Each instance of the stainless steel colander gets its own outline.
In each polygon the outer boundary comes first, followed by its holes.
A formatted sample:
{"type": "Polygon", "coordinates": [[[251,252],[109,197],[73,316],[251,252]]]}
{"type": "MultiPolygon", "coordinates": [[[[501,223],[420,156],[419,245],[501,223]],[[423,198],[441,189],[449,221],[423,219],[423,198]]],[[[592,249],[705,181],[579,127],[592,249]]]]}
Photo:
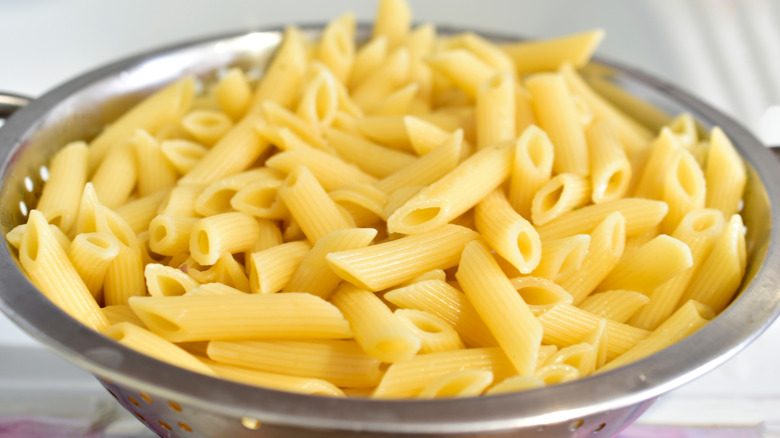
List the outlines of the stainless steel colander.
{"type": "MultiPolygon", "coordinates": [[[[657,397],[713,369],[743,349],[769,326],[780,313],[780,257],[776,225],[780,202],[780,162],[744,128],[706,104],[671,85],[614,62],[598,60],[600,76],[671,114],[690,112],[706,129],[717,124],[727,133],[748,163],[749,179],[744,208],[748,237],[748,271],[738,297],[724,312],[697,333],[656,354],[625,367],[572,382],[526,392],[475,398],[427,401],[339,399],[295,394],[243,385],[186,371],[132,351],[85,327],[51,304],[24,276],[14,253],[4,244],[0,250],[0,308],[30,334],[67,359],[93,373],[124,407],[158,434],[167,437],[283,437],[415,436],[510,437],[533,436],[608,437],[616,434],[640,416],[657,397]]],[[[102,127],[146,95],[187,73],[209,81],[228,65],[260,71],[282,39],[280,29],[235,34],[192,42],[130,58],[85,74],[49,92],[15,113],[0,130],[0,159],[2,163],[2,189],[0,193],[0,225],[3,235],[25,220],[26,213],[36,205],[50,156],[68,141],[92,138],[102,127]]],[[[322,26],[303,27],[314,38],[322,26]]],[[[513,38],[486,35],[496,41],[509,41],[513,38]]],[[[458,29],[439,29],[439,33],[455,33],[458,29]]],[[[362,36],[368,35],[368,27],[361,27],[362,36]]]]}

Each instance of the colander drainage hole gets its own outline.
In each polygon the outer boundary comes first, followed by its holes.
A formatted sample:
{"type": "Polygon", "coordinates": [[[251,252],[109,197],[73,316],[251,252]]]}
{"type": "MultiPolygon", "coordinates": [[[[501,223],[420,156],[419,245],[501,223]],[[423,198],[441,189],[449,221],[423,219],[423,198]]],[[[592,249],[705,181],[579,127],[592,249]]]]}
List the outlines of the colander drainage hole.
{"type": "Polygon", "coordinates": [[[256,430],[260,428],[260,422],[256,419],[251,418],[247,417],[245,417],[241,419],[241,423],[246,429],[251,430],[256,430]]]}
{"type": "Polygon", "coordinates": [[[136,407],[140,407],[140,403],[133,397],[132,396],[128,396],[127,398],[129,402],[136,406],[136,407]]]}
{"type": "Polygon", "coordinates": [[[606,423],[602,423],[595,429],[594,429],[593,433],[597,433],[604,429],[606,427],[606,423]]]}
{"type": "Polygon", "coordinates": [[[147,403],[151,404],[153,403],[153,399],[147,394],[143,392],[140,392],[139,394],[142,399],[147,403]]]}
{"type": "Polygon", "coordinates": [[[167,405],[171,408],[170,409],[176,412],[182,412],[182,407],[177,403],[173,401],[169,401],[167,405]]]}
{"type": "Polygon", "coordinates": [[[181,429],[188,432],[192,432],[193,430],[188,424],[181,422],[179,422],[178,425],[181,429]]]}
{"type": "Polygon", "coordinates": [[[171,426],[164,422],[165,421],[159,420],[158,419],[158,424],[165,429],[169,431],[173,430],[172,429],[171,426]]]}
{"type": "Polygon", "coordinates": [[[584,423],[584,421],[583,419],[579,419],[579,420],[574,421],[570,424],[569,429],[571,431],[575,431],[579,429],[584,423]]]}

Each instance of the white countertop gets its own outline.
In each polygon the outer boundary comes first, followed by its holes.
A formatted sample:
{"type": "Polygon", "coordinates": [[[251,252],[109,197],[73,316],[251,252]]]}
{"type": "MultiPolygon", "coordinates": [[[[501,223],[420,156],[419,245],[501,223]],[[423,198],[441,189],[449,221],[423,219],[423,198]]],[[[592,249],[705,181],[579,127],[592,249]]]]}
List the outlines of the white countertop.
{"type": "MultiPolygon", "coordinates": [[[[780,144],[780,2],[765,0],[736,0],[646,1],[594,0],[587,2],[563,0],[534,1],[488,0],[455,2],[444,0],[411,0],[416,21],[458,25],[470,28],[538,37],[554,36],[601,27],[608,35],[597,53],[639,68],[681,86],[742,122],[768,143],[780,144]]],[[[354,11],[359,20],[370,21],[374,15],[375,2],[362,0],[305,0],[284,2],[263,0],[137,0],[122,2],[95,0],[0,0],[0,30],[4,37],[0,49],[0,89],[34,97],[71,78],[106,63],[153,48],[208,35],[273,26],[290,22],[323,22],[341,12],[354,11]]],[[[775,323],[765,334],[740,355],[704,377],[665,396],[639,420],[641,424],[753,425],[764,422],[764,436],[780,436],[780,382],[775,369],[780,360],[780,323],[775,323]]],[[[16,378],[4,350],[47,352],[0,314],[0,393],[16,378]]],[[[56,382],[58,369],[62,371],[62,380],[79,381],[83,374],[53,356],[46,374],[56,382]]],[[[0,417],[4,408],[0,398],[0,417]]]]}

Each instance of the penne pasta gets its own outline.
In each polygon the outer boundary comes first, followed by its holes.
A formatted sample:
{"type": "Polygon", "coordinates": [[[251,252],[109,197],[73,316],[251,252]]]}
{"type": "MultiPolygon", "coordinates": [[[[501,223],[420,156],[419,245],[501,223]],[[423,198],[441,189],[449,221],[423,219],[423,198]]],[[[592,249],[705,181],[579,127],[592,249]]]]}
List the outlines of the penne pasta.
{"type": "Polygon", "coordinates": [[[76,221],[81,194],[87,179],[89,150],[85,142],[73,142],[65,146],[54,155],[49,166],[49,177],[39,197],[36,209],[41,212],[50,224],[58,226],[64,233],[69,233],[76,221]]]}

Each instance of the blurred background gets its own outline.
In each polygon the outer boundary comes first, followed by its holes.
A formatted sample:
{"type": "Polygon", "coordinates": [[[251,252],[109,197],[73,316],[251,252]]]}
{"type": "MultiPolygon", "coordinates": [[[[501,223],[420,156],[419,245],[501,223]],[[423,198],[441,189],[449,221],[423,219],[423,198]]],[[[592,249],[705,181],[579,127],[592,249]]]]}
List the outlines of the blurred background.
{"type": "MultiPolygon", "coordinates": [[[[740,121],[767,144],[780,145],[780,0],[644,0],[640,1],[596,0],[585,2],[569,0],[482,0],[478,1],[410,0],[416,21],[537,38],[557,36],[597,28],[605,29],[606,37],[596,54],[636,67],[686,90],[740,121]]],[[[155,48],[212,35],[271,27],[293,22],[304,23],[322,22],[351,10],[361,22],[372,21],[376,2],[363,0],[306,0],[284,1],[250,0],[137,0],[122,2],[95,0],[0,0],[0,90],[35,97],[72,78],[106,63],[155,48]]],[[[0,437],[20,436],[3,434],[10,421],[24,417],[48,418],[61,432],[71,426],[73,434],[60,436],[83,436],[91,430],[102,434],[88,436],[135,437],[149,436],[134,419],[125,417],[92,377],[54,356],[0,314],[0,437]]],[[[775,324],[741,355],[706,376],[662,398],[625,436],[662,436],[640,434],[654,426],[687,426],[688,436],[780,436],[780,384],[775,367],[780,361],[780,323],[775,324]]]]}

